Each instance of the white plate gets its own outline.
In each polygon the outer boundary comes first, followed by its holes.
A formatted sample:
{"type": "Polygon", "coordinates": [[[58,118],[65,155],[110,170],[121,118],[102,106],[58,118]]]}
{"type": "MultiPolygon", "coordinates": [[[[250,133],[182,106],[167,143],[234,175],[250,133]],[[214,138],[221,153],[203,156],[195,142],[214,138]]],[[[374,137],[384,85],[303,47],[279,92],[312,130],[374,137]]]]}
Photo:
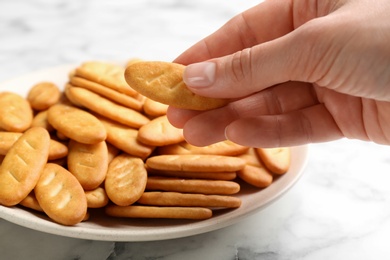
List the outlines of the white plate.
{"type": "MultiPolygon", "coordinates": [[[[261,190],[243,184],[238,195],[242,200],[242,204],[240,208],[236,209],[222,210],[217,211],[211,219],[200,221],[153,219],[126,219],[110,218],[99,213],[91,214],[90,220],[71,227],[60,225],[53,222],[42,214],[16,207],[8,207],[0,206],[0,217],[15,224],[39,231],[63,236],[86,239],[112,241],[145,241],[169,239],[183,237],[207,232],[215,230],[231,225],[256,212],[273,202],[293,186],[302,174],[308,159],[308,146],[300,146],[291,148],[292,155],[291,166],[288,172],[274,181],[274,183],[265,189],[261,190]]],[[[69,71],[78,65],[65,65],[39,71],[4,82],[0,83],[0,91],[8,90],[25,96],[29,88],[36,83],[43,81],[50,81],[55,83],[62,87],[67,80],[69,71]]]]}

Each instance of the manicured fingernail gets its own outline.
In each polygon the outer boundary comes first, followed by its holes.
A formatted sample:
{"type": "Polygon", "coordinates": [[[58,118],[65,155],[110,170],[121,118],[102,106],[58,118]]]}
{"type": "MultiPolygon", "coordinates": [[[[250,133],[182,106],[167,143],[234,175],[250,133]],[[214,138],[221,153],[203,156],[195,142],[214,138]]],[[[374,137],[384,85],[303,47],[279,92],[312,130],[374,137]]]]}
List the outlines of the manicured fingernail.
{"type": "Polygon", "coordinates": [[[198,63],[192,64],[187,66],[184,72],[184,77],[183,79],[186,84],[187,85],[191,87],[205,87],[209,86],[213,83],[215,78],[216,64],[212,62],[200,62],[202,63],[198,63]]]}

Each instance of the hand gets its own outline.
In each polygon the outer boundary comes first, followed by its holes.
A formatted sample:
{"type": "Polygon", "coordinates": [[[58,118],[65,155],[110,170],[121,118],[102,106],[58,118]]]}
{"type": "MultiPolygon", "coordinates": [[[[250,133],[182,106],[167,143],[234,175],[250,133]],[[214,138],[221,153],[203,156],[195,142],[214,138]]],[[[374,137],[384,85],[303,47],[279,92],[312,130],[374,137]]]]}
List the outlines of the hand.
{"type": "Polygon", "coordinates": [[[325,0],[312,1],[306,0],[268,0],[233,18],[219,30],[196,44],[177,58],[175,62],[188,65],[184,74],[184,80],[192,92],[203,96],[229,98],[233,101],[223,108],[203,112],[183,110],[170,107],[168,111],[168,118],[172,124],[183,129],[186,140],[195,145],[202,146],[228,139],[239,144],[258,147],[269,147],[288,146],[333,140],[344,137],[372,141],[383,144],[390,144],[390,21],[388,14],[390,10],[390,1],[350,0],[329,1],[325,0]]]}

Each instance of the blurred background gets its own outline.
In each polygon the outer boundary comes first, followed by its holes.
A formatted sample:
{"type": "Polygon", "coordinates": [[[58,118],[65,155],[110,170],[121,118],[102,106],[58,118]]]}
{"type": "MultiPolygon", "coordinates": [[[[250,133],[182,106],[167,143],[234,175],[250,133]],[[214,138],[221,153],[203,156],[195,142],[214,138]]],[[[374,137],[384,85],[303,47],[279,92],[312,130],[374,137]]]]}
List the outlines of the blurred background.
{"type": "Polygon", "coordinates": [[[4,80],[36,69],[71,63],[77,63],[93,59],[122,61],[130,58],[157,59],[170,61],[187,48],[220,27],[229,19],[240,12],[260,2],[251,0],[243,1],[175,0],[117,0],[113,1],[95,0],[70,1],[60,0],[0,0],[0,80],[4,80]]]}

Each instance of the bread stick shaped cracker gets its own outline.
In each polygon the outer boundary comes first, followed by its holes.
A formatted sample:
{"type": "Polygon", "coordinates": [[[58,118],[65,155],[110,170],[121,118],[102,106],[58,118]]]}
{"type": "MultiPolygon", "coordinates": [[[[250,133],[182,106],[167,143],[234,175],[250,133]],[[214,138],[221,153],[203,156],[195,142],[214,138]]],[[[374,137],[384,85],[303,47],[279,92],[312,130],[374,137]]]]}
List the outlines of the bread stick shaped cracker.
{"type": "Polygon", "coordinates": [[[83,220],[87,212],[87,200],[83,188],[76,178],[68,171],[64,168],[56,164],[48,163],[45,167],[34,190],[37,199],[44,212],[53,220],[64,225],[75,225],[83,220]]]}
{"type": "Polygon", "coordinates": [[[125,71],[125,77],[126,81],[130,86],[141,94],[151,99],[161,103],[171,105],[179,108],[195,110],[206,110],[221,107],[228,103],[228,99],[222,99],[210,98],[197,95],[191,92],[183,81],[182,77],[185,67],[183,65],[174,63],[157,61],[142,61],[140,62],[134,63],[127,67],[125,71]]]}
{"type": "Polygon", "coordinates": [[[105,187],[107,194],[111,201],[120,206],[126,206],[130,205],[135,202],[140,198],[144,191],[146,186],[147,178],[147,172],[145,168],[144,163],[141,158],[134,157],[124,153],[120,155],[113,159],[109,165],[105,181],[105,187]]]}
{"type": "Polygon", "coordinates": [[[61,104],[58,104],[51,107],[48,111],[48,120],[51,125],[57,130],[66,136],[72,139],[81,143],[90,144],[95,144],[105,140],[107,135],[105,128],[102,124],[96,117],[89,113],[85,111],[78,108],[61,104]]]}
{"type": "Polygon", "coordinates": [[[30,127],[33,119],[33,112],[31,107],[28,101],[21,96],[17,94],[10,92],[0,92],[0,128],[8,131],[19,132],[23,132],[30,127]]]}
{"type": "Polygon", "coordinates": [[[8,152],[4,159],[4,160],[0,167],[0,204],[8,206],[12,206],[17,204],[25,198],[34,188],[40,176],[42,170],[47,162],[50,142],[50,137],[48,132],[43,128],[35,127],[26,131],[14,144],[8,152]]]}
{"type": "Polygon", "coordinates": [[[291,156],[289,147],[282,147],[278,148],[256,148],[255,150],[263,162],[266,167],[272,172],[275,174],[283,174],[287,172],[290,166],[291,156]]]}

